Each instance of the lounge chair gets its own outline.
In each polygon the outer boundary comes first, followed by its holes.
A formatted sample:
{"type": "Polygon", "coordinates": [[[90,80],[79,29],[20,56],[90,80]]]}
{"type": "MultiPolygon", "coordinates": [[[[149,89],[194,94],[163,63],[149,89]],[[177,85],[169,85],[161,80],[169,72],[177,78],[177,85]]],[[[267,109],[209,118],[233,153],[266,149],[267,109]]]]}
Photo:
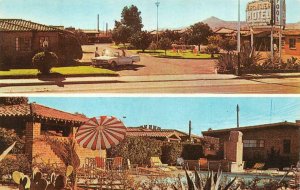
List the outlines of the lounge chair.
{"type": "Polygon", "coordinates": [[[251,168],[254,169],[257,174],[258,169],[259,170],[261,170],[265,167],[265,163],[255,163],[253,167],[251,168]]]}
{"type": "Polygon", "coordinates": [[[160,159],[159,157],[151,157],[150,159],[150,163],[151,167],[166,167],[169,165],[167,164],[163,164],[160,159]]]}

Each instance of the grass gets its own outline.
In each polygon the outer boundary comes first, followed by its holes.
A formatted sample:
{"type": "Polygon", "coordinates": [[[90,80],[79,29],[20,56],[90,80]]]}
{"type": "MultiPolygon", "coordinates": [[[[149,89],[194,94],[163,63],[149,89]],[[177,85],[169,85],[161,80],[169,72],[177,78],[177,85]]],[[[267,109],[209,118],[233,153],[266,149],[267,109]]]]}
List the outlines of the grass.
{"type": "MultiPolygon", "coordinates": [[[[88,75],[105,75],[103,76],[112,75],[117,75],[117,73],[113,71],[106,69],[99,68],[95,68],[90,66],[72,66],[70,67],[56,67],[52,68],[51,73],[55,73],[60,74],[64,76],[78,76],[83,75],[81,76],[88,75]]],[[[30,77],[37,76],[39,73],[40,72],[36,69],[11,69],[7,71],[0,71],[0,77],[3,76],[7,77],[9,76],[26,77],[30,77]]]]}
{"type": "MultiPolygon", "coordinates": [[[[164,50],[155,50],[157,51],[151,50],[145,50],[144,54],[148,54],[155,57],[164,58],[182,59],[211,59],[211,55],[209,54],[194,54],[193,52],[189,51],[175,52],[172,50],[167,50],[166,56],[164,50]]],[[[128,50],[131,52],[136,54],[140,53],[144,53],[140,50],[128,50]]],[[[216,54],[215,57],[216,58],[220,55],[216,54]]]]}

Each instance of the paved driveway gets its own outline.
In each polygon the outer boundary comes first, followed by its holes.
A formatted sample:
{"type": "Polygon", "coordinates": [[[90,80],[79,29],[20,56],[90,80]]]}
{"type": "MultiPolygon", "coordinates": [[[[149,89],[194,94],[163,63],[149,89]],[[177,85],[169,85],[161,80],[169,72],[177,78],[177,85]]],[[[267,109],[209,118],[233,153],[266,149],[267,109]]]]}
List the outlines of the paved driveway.
{"type": "MultiPolygon", "coordinates": [[[[211,74],[215,73],[215,65],[214,60],[202,60],[180,59],[156,58],[148,55],[140,54],[141,58],[141,62],[136,63],[132,66],[121,67],[116,71],[122,76],[134,76],[157,75],[175,75],[196,74],[211,74]]],[[[85,62],[89,62],[92,56],[94,56],[94,52],[97,46],[99,48],[99,52],[106,48],[110,48],[110,44],[102,44],[98,45],[91,45],[83,46],[84,55],[82,60],[85,62]]],[[[129,52],[126,54],[130,54],[129,52]]]]}

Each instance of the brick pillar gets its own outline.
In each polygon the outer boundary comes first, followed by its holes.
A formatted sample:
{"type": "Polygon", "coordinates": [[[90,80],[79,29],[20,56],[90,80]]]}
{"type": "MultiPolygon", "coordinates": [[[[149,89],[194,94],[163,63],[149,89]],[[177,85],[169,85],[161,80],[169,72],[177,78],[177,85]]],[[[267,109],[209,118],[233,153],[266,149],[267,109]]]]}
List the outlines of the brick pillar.
{"type": "Polygon", "coordinates": [[[33,153],[33,146],[34,140],[40,136],[41,128],[41,123],[33,122],[26,122],[26,129],[25,146],[25,153],[27,154],[32,158],[34,156],[33,153]]]}

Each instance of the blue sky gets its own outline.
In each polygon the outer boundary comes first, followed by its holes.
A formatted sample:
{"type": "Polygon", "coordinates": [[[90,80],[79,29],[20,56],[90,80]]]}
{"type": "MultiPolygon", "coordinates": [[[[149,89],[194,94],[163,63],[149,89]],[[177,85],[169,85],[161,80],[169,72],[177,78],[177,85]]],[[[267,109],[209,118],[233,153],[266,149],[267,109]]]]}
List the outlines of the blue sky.
{"type": "Polygon", "coordinates": [[[192,120],[193,133],[198,134],[210,127],[214,129],[229,128],[236,126],[236,105],[239,104],[240,108],[240,125],[244,126],[274,122],[288,121],[293,122],[300,119],[300,98],[248,98],[240,98],[236,97],[232,98],[227,97],[221,98],[212,97],[208,98],[202,97],[170,97],[166,98],[144,97],[139,98],[137,97],[87,97],[82,98],[78,97],[30,97],[30,101],[72,113],[77,112],[83,113],[89,117],[93,117],[102,115],[115,116],[123,120],[126,126],[155,125],[165,128],[178,129],[184,131],[188,131],[188,121],[192,120]]]}
{"type": "MultiPolygon", "coordinates": [[[[121,11],[124,6],[133,4],[137,6],[142,13],[143,22],[146,30],[155,29],[156,27],[156,7],[154,4],[157,0],[44,0],[40,1],[36,0],[0,0],[0,18],[21,18],[41,23],[52,25],[64,25],[65,27],[72,26],[77,28],[90,29],[95,29],[97,25],[96,22],[96,15],[100,13],[100,28],[102,29],[105,22],[109,22],[109,27],[113,27],[115,20],[120,20],[121,11]]],[[[159,9],[160,15],[159,24],[161,28],[175,28],[188,26],[195,23],[203,20],[211,16],[215,16],[225,20],[237,20],[237,4],[238,0],[160,0],[160,5],[159,9]]],[[[300,7],[300,0],[286,0],[287,4],[287,22],[300,22],[300,17],[299,11],[300,7]]],[[[249,0],[241,0],[242,14],[242,19],[245,20],[245,11],[246,5],[249,0]]]]}

